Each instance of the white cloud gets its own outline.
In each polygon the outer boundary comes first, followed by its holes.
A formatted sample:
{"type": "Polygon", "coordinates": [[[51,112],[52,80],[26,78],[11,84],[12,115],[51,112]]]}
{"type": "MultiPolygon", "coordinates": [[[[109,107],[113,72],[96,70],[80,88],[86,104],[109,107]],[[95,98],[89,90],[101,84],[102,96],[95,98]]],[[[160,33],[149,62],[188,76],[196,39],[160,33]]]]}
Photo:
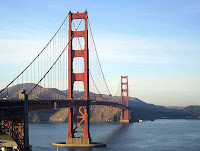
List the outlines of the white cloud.
{"type": "MultiPolygon", "coordinates": [[[[134,36],[132,37],[124,35],[110,35],[112,36],[104,35],[102,38],[102,35],[96,39],[96,44],[97,48],[100,58],[100,60],[104,61],[116,61],[114,62],[122,61],[138,63],[173,63],[177,61],[176,56],[173,56],[173,52],[181,51],[179,52],[182,53],[184,52],[182,51],[200,50],[200,46],[198,45],[187,43],[180,41],[161,39],[154,39],[146,37],[140,37],[134,36]]],[[[15,63],[31,61],[41,50],[46,44],[49,40],[18,40],[0,39],[0,54],[1,52],[0,60],[6,63],[6,61],[15,63]]],[[[90,45],[93,49],[93,45],[90,40],[89,47],[90,45]]]]}
{"type": "MultiPolygon", "coordinates": [[[[174,63],[179,62],[178,57],[180,57],[173,53],[175,53],[179,52],[180,54],[184,54],[185,51],[200,50],[200,46],[195,44],[189,43],[187,43],[183,41],[163,39],[157,39],[146,37],[140,37],[134,36],[132,37],[124,35],[115,35],[107,36],[109,35],[105,35],[102,37],[98,37],[96,40],[96,44],[100,58],[101,60],[110,61],[122,61],[138,63],[174,63]]],[[[92,43],[89,44],[92,45],[92,43]]]]}
{"type": "Polygon", "coordinates": [[[42,49],[45,45],[45,42],[40,40],[41,41],[27,40],[14,40],[0,39],[0,54],[1,52],[0,60],[3,62],[16,63],[29,62],[35,58],[33,57],[37,57],[36,56],[42,49]]]}

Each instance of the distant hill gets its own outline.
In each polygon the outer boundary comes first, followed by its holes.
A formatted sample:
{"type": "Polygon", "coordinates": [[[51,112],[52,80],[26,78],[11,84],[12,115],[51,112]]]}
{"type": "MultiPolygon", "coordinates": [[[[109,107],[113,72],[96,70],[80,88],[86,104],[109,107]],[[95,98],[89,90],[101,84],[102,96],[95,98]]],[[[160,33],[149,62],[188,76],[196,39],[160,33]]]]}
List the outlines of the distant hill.
{"type": "MultiPolygon", "coordinates": [[[[53,88],[44,88],[38,85],[34,90],[29,97],[29,99],[36,99],[38,97],[42,99],[47,99],[47,97],[48,95],[48,98],[53,99],[57,98],[58,96],[62,99],[66,98],[66,94],[63,92],[57,89],[53,88]]],[[[10,87],[7,89],[1,94],[0,93],[0,98],[4,98],[8,97],[8,99],[17,99],[19,98],[19,94],[18,94],[21,89],[22,89],[26,90],[27,94],[35,85],[34,83],[27,83],[25,84],[20,84],[10,87]]]]}
{"type": "Polygon", "coordinates": [[[142,101],[137,98],[129,98],[130,102],[129,105],[132,110],[133,110],[132,115],[135,119],[137,121],[139,119],[147,120],[164,119],[183,119],[190,115],[184,110],[180,109],[178,109],[168,108],[164,106],[159,106],[151,104],[146,103],[142,101]]]}
{"type": "Polygon", "coordinates": [[[178,109],[184,109],[186,107],[178,106],[167,106],[167,108],[178,109]]]}
{"type": "Polygon", "coordinates": [[[185,107],[184,110],[188,113],[190,113],[193,118],[197,118],[196,117],[200,118],[200,106],[187,106],[189,107],[185,107]]]}
{"type": "MultiPolygon", "coordinates": [[[[200,106],[190,106],[185,108],[173,107],[167,107],[150,104],[146,103],[138,98],[129,97],[129,106],[131,109],[130,113],[132,122],[141,119],[145,120],[166,119],[181,119],[192,118],[196,118],[200,116],[200,106]]],[[[120,116],[120,109],[111,107],[103,106],[90,106],[90,122],[106,122],[108,121],[113,122],[119,122],[120,116]]],[[[51,110],[33,112],[29,114],[29,119],[34,122],[45,121],[50,121],[55,122],[66,121],[68,112],[66,108],[60,109],[56,112],[51,110]]],[[[29,97],[29,99],[34,99],[37,97],[40,99],[48,99],[46,98],[54,99],[58,98],[63,99],[67,98],[68,94],[68,90],[60,90],[53,88],[47,89],[49,88],[42,88],[41,86],[37,86],[37,87],[29,97]]],[[[8,87],[8,91],[4,92],[5,93],[0,94],[0,98],[4,98],[8,95],[9,99],[12,95],[12,98],[18,98],[18,93],[21,89],[25,89],[27,92],[31,90],[31,88],[36,84],[30,83],[26,84],[19,84],[9,88],[8,87]]],[[[112,100],[111,96],[103,94],[103,98],[110,101],[114,101],[120,102],[121,97],[117,96],[113,96],[114,100],[112,100]]],[[[80,91],[77,91],[73,93],[77,99],[83,97],[84,93],[80,91]]],[[[90,96],[101,100],[101,97],[97,94],[90,92],[90,96]]]]}

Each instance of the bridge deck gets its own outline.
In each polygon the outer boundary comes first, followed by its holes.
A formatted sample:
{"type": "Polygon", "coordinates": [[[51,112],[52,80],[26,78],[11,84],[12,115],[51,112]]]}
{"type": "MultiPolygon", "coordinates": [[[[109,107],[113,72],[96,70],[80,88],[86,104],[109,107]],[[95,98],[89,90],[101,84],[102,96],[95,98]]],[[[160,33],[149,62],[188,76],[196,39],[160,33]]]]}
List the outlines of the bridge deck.
{"type": "MultiPolygon", "coordinates": [[[[89,101],[81,100],[28,100],[29,110],[30,111],[43,110],[50,109],[54,109],[56,103],[56,108],[76,107],[82,106],[86,106],[87,104],[92,105],[97,105],[110,106],[125,109],[129,109],[128,107],[119,103],[115,102],[108,101],[104,101],[88,100],[89,101]]],[[[24,102],[20,100],[0,100],[0,109],[1,111],[9,109],[10,110],[18,109],[22,109],[23,107],[24,102]]]]}

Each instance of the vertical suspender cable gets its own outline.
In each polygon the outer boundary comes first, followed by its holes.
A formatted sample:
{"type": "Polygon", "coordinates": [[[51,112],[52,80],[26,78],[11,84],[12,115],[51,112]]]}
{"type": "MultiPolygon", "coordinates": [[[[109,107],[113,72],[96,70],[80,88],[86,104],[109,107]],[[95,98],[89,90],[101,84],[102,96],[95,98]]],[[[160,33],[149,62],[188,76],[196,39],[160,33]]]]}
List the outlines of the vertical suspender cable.
{"type": "Polygon", "coordinates": [[[6,88],[7,88],[17,79],[33,64],[34,61],[35,63],[35,61],[43,52],[50,43],[51,43],[52,39],[54,39],[54,38],[57,34],[60,29],[63,25],[64,23],[67,19],[69,15],[70,14],[68,14],[58,29],[51,39],[49,41],[47,44],[40,52],[33,60],[32,62],[31,60],[31,62],[23,71],[10,82],[5,88],[0,91],[1,94],[6,88]]]}

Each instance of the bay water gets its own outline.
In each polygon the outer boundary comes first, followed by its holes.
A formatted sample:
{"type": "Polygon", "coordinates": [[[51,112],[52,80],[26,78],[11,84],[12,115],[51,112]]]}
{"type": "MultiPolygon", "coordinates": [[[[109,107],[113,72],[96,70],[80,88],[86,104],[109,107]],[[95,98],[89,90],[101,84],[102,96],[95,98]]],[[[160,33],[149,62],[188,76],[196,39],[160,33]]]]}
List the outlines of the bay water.
{"type": "Polygon", "coordinates": [[[120,124],[109,124],[111,123],[103,124],[90,124],[90,130],[92,141],[97,142],[105,142],[108,146],[105,148],[58,148],[52,147],[51,142],[63,142],[66,140],[68,128],[68,123],[45,123],[29,124],[30,138],[30,143],[32,146],[33,151],[96,151],[200,151],[200,120],[173,120],[161,119],[163,120],[147,121],[142,123],[120,124]]]}

